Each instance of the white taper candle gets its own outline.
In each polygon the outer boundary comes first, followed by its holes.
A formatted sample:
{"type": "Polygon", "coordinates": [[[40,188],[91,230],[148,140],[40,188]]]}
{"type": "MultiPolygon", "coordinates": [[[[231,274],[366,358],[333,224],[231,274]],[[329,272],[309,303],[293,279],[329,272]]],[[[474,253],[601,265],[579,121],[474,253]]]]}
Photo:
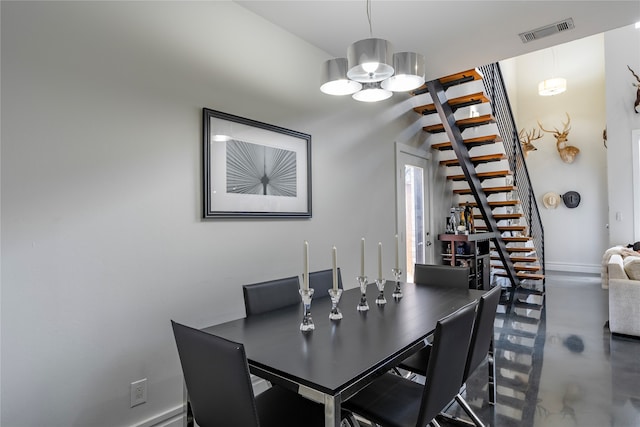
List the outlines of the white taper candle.
{"type": "Polygon", "coordinates": [[[382,271],[382,244],[383,243],[379,242],[378,247],[378,279],[382,279],[383,278],[382,271]]]}
{"type": "Polygon", "coordinates": [[[363,277],[365,276],[365,239],[364,236],[361,240],[361,263],[360,276],[363,277]]]}
{"type": "Polygon", "coordinates": [[[395,268],[398,269],[399,269],[399,237],[397,233],[395,236],[396,241],[395,262],[395,268]]]}
{"type": "Polygon", "coordinates": [[[308,245],[308,241],[304,241],[303,260],[303,289],[308,290],[309,288],[309,262],[308,245]]]}
{"type": "Polygon", "coordinates": [[[333,273],[333,290],[336,291],[338,290],[338,286],[337,267],[337,248],[333,245],[332,252],[333,273]]]}

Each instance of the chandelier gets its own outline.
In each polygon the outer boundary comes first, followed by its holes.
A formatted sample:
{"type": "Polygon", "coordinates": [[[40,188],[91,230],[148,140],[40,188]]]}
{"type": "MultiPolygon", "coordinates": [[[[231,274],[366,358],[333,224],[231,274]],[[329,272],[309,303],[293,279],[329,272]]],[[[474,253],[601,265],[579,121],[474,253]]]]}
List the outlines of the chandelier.
{"type": "Polygon", "coordinates": [[[348,47],[346,58],[336,58],[328,60],[324,63],[322,70],[322,83],[320,89],[323,93],[340,96],[345,95],[352,95],[353,99],[364,102],[377,102],[391,97],[393,92],[401,92],[415,89],[424,84],[425,60],[423,55],[413,52],[403,52],[393,53],[393,46],[389,41],[372,37],[371,12],[370,0],[367,0],[367,15],[370,33],[370,37],[356,42],[348,47]]]}
{"type": "Polygon", "coordinates": [[[562,78],[552,78],[540,82],[538,86],[539,96],[551,96],[556,95],[562,93],[566,91],[567,85],[566,79],[562,78]]]}
{"type": "Polygon", "coordinates": [[[567,89],[567,82],[565,78],[559,77],[555,77],[556,69],[556,65],[555,52],[552,46],[551,50],[553,61],[553,73],[552,78],[546,79],[542,81],[538,84],[538,92],[540,96],[553,96],[565,92],[567,89]]]}

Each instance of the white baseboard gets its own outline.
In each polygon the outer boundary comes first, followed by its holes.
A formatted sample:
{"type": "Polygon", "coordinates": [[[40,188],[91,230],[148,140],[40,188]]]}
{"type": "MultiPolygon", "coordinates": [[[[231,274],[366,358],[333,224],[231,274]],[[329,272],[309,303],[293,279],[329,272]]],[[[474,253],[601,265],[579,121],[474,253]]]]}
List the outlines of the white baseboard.
{"type": "Polygon", "coordinates": [[[179,405],[179,406],[161,413],[144,421],[133,426],[134,427],[184,427],[184,414],[185,410],[184,405],[179,405]]]}
{"type": "MultiPolygon", "coordinates": [[[[184,422],[185,408],[183,404],[159,414],[131,427],[184,427],[184,422]]],[[[251,375],[252,386],[256,395],[262,392],[270,387],[270,384],[265,380],[257,376],[251,375]]],[[[197,425],[194,421],[194,426],[197,427],[197,425]]]]}
{"type": "Polygon", "coordinates": [[[561,272],[574,273],[595,274],[599,275],[601,271],[601,266],[597,264],[572,264],[568,263],[546,262],[545,265],[546,271],[561,272]]]}

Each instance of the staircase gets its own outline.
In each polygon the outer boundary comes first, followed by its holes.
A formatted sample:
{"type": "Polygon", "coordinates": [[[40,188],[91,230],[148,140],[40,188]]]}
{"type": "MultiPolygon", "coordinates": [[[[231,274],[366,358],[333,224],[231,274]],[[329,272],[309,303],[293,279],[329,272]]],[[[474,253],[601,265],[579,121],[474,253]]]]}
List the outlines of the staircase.
{"type": "Polygon", "coordinates": [[[423,126],[423,131],[428,133],[432,149],[437,151],[440,166],[446,170],[446,178],[452,188],[453,198],[459,206],[472,206],[476,232],[494,232],[498,237],[492,239],[491,266],[492,281],[512,291],[511,299],[544,294],[544,231],[506,92],[498,63],[433,80],[412,93],[416,100],[427,102],[414,107],[414,111],[432,123],[423,126]]]}

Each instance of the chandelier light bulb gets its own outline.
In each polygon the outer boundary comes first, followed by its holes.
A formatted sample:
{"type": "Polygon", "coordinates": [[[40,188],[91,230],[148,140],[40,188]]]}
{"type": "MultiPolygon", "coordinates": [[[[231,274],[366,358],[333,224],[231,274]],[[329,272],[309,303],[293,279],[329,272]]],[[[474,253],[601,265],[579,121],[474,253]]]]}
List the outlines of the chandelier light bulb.
{"type": "Polygon", "coordinates": [[[362,69],[363,67],[364,71],[370,74],[373,74],[376,70],[378,68],[379,64],[378,62],[368,62],[362,64],[362,69]]]}

